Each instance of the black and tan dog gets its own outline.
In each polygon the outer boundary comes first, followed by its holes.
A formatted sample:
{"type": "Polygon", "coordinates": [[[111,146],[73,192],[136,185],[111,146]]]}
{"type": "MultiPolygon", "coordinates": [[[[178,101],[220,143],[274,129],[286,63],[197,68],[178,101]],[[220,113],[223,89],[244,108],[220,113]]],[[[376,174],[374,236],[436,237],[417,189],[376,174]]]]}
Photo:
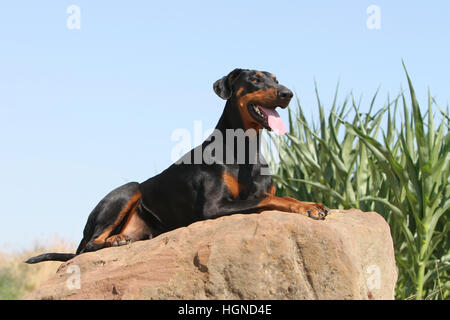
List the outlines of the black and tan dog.
{"type": "Polygon", "coordinates": [[[272,130],[279,134],[285,134],[284,125],[275,108],[286,108],[293,95],[289,89],[279,84],[275,76],[270,73],[244,69],[235,69],[229,74],[214,83],[214,90],[219,97],[227,100],[223,113],[216,127],[216,134],[189,152],[179,161],[161,173],[142,183],[128,183],[112,191],[94,208],[87,221],[81,242],[75,254],[61,253],[47,253],[28,259],[26,263],[36,263],[49,260],[66,261],[81,253],[98,250],[105,247],[124,245],[134,241],[152,238],[160,234],[201,220],[239,213],[255,213],[267,210],[277,210],[305,215],[315,219],[322,219],[328,214],[328,209],[320,203],[301,202],[293,198],[275,196],[275,188],[270,175],[261,174],[268,167],[259,151],[259,145],[262,129],[272,130]],[[244,143],[236,143],[238,135],[226,135],[230,130],[238,131],[249,130],[244,143]],[[217,152],[205,152],[214,144],[217,152]],[[196,161],[197,155],[201,155],[201,162],[196,161]],[[251,148],[252,142],[256,142],[256,148],[251,148]],[[217,134],[222,135],[223,139],[218,139],[217,134]]]}

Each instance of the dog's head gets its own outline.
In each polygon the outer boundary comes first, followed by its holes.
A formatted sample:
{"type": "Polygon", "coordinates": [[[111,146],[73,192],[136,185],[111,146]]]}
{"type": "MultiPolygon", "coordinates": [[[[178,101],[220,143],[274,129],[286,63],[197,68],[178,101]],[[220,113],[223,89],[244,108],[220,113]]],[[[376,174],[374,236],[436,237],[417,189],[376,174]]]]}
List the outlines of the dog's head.
{"type": "Polygon", "coordinates": [[[240,113],[245,130],[252,128],[258,130],[263,128],[271,130],[280,135],[285,133],[286,129],[276,109],[277,107],[286,108],[293,96],[293,92],[284,86],[279,84],[275,76],[268,72],[254,70],[240,69],[235,69],[226,76],[216,81],[213,86],[214,90],[219,97],[226,100],[233,99],[240,113]]]}

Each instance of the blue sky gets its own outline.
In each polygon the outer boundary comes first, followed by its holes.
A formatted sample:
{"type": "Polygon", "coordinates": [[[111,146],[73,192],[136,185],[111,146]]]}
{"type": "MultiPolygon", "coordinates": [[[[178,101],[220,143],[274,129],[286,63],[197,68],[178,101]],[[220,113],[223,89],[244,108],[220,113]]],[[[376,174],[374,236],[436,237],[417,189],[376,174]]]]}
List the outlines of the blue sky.
{"type": "Polygon", "coordinates": [[[296,91],[302,101],[305,113],[314,119],[314,78],[317,82],[326,106],[331,100],[338,80],[343,98],[350,90],[368,100],[381,86],[381,104],[389,91],[392,96],[407,86],[400,59],[405,61],[421,101],[425,101],[428,87],[442,107],[450,102],[450,3],[446,1],[361,0],[347,1],[124,1],[81,0],[61,1],[8,1],[0,2],[0,197],[1,201],[0,248],[27,248],[37,239],[43,241],[56,233],[73,242],[79,242],[89,211],[112,189],[126,182],[144,180],[169,166],[171,150],[176,143],[170,140],[172,132],[179,128],[193,129],[194,121],[201,120],[205,130],[215,125],[225,104],[212,92],[212,83],[236,67],[266,70],[276,74],[281,83],[296,91]],[[370,30],[366,27],[367,9],[372,4],[381,8],[381,30],[370,30]],[[81,8],[81,30],[69,30],[65,24],[69,16],[65,11],[71,4],[81,8]]]}

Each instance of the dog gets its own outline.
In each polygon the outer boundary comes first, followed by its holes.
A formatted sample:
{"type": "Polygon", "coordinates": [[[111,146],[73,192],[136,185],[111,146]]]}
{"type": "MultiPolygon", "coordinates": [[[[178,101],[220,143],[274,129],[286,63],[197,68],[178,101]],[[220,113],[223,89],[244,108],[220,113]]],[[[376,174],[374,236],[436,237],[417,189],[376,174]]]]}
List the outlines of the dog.
{"type": "Polygon", "coordinates": [[[318,220],[324,219],[329,211],[323,204],[300,201],[290,197],[279,197],[275,195],[276,189],[266,163],[259,149],[263,130],[273,131],[281,136],[287,130],[275,108],[286,108],[293,97],[292,91],[280,84],[275,76],[268,72],[245,69],[236,69],[214,83],[213,88],[216,94],[227,102],[213,134],[200,145],[190,151],[163,172],[141,183],[133,182],[121,186],[107,194],[90,213],[83,233],[83,237],[75,253],[47,253],[28,259],[26,263],[36,263],[44,261],[67,261],[80,254],[108,247],[125,245],[135,241],[154,238],[160,234],[199,221],[240,213],[259,213],[266,210],[275,210],[304,215],[318,220]],[[238,141],[239,135],[230,133],[245,132],[244,141],[238,141]]]}

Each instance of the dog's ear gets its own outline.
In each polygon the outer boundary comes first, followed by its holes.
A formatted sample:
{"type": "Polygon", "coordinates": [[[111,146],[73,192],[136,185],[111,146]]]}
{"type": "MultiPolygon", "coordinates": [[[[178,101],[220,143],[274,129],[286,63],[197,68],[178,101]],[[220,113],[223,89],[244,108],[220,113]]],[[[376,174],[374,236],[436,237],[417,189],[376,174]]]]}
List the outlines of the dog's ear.
{"type": "Polygon", "coordinates": [[[243,70],[244,69],[235,69],[227,75],[218,80],[213,84],[213,88],[216,94],[221,98],[225,100],[228,100],[232,95],[232,89],[233,91],[232,85],[234,81],[243,70]]]}

